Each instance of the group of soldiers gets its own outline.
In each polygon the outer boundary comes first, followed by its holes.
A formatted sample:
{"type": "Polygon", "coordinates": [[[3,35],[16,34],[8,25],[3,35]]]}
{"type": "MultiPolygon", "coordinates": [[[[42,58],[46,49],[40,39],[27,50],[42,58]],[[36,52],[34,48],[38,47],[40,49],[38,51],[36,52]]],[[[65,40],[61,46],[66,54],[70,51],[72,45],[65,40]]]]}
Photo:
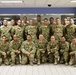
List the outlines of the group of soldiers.
{"type": "Polygon", "coordinates": [[[59,62],[61,64],[70,65],[74,65],[76,68],[76,25],[74,25],[74,21],[73,18],[70,18],[69,23],[68,25],[67,17],[66,19],[65,17],[62,25],[59,18],[56,18],[55,24],[54,22],[54,18],[52,17],[50,18],[48,23],[48,20],[49,19],[45,18],[43,20],[43,24],[41,21],[41,16],[39,15],[37,15],[37,21],[35,24],[33,19],[30,20],[28,24],[27,22],[27,18],[25,15],[23,18],[23,23],[20,19],[17,21],[17,25],[15,25],[15,20],[13,19],[11,20],[11,24],[9,25],[7,24],[7,20],[3,20],[3,26],[0,27],[0,65],[4,63],[6,65],[7,65],[11,64],[12,66],[16,64],[20,64],[24,65],[29,63],[30,65],[34,65],[32,64],[37,63],[39,66],[42,63],[47,63],[45,62],[54,63],[56,66],[59,62]],[[49,22],[51,23],[49,24],[49,22]]]}

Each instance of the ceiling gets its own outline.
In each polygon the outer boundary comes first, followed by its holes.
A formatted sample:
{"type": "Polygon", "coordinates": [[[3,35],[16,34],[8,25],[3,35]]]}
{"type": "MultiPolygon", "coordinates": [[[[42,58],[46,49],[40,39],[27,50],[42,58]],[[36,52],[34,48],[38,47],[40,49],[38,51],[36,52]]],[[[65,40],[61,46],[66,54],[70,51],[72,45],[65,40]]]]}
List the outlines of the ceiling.
{"type": "MultiPolygon", "coordinates": [[[[53,5],[50,7],[76,7],[76,2],[74,3],[69,2],[72,0],[22,0],[24,2],[22,3],[0,3],[0,8],[10,7],[8,8],[13,7],[48,7],[48,3],[49,4],[53,5]]],[[[14,0],[4,0],[5,1],[16,1],[14,0]]],[[[22,1],[20,0],[16,0],[17,1],[22,1]]],[[[0,0],[0,1],[4,1],[2,0],[0,0]]]]}

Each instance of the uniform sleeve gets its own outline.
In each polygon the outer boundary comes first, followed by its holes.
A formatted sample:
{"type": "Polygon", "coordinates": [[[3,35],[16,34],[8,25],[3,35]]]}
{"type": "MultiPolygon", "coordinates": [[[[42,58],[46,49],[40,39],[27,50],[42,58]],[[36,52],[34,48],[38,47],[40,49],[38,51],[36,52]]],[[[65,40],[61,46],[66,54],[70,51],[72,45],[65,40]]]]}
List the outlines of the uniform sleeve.
{"type": "Polygon", "coordinates": [[[69,43],[67,41],[66,44],[65,51],[63,52],[67,52],[69,49],[69,43]]]}
{"type": "Polygon", "coordinates": [[[9,51],[11,52],[15,50],[12,48],[13,45],[11,40],[9,47],[9,51]]]}
{"type": "Polygon", "coordinates": [[[32,51],[30,53],[34,54],[36,51],[36,47],[34,43],[32,43],[32,51]]]}
{"type": "Polygon", "coordinates": [[[48,42],[47,47],[47,52],[50,52],[50,46],[48,42]]]}
{"type": "Polygon", "coordinates": [[[21,49],[22,53],[27,54],[29,52],[25,50],[25,46],[24,41],[21,46],[21,49]]]}
{"type": "Polygon", "coordinates": [[[3,51],[0,49],[0,53],[1,55],[3,51]]]}

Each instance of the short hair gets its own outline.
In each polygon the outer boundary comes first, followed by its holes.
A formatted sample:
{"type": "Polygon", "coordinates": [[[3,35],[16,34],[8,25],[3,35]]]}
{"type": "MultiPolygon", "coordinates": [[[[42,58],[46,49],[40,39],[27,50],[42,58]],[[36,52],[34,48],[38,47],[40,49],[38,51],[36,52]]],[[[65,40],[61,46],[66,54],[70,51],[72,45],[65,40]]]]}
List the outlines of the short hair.
{"type": "Polygon", "coordinates": [[[44,18],[43,21],[45,20],[49,21],[48,20],[47,18],[44,18]]]}
{"type": "Polygon", "coordinates": [[[74,20],[71,16],[70,20],[73,19],[74,20]]]}
{"type": "Polygon", "coordinates": [[[31,37],[31,35],[29,34],[26,35],[31,37]]]}
{"type": "Polygon", "coordinates": [[[2,38],[7,36],[3,35],[2,38]]]}
{"type": "Polygon", "coordinates": [[[27,18],[26,16],[23,16],[23,20],[24,18],[28,19],[27,18]]]}
{"type": "Polygon", "coordinates": [[[56,20],[59,19],[61,18],[56,18],[56,20]]]}
{"type": "Polygon", "coordinates": [[[53,17],[50,17],[49,20],[51,19],[55,20],[54,19],[53,17]]]}
{"type": "Polygon", "coordinates": [[[37,15],[37,17],[41,17],[41,15],[37,15]]]}

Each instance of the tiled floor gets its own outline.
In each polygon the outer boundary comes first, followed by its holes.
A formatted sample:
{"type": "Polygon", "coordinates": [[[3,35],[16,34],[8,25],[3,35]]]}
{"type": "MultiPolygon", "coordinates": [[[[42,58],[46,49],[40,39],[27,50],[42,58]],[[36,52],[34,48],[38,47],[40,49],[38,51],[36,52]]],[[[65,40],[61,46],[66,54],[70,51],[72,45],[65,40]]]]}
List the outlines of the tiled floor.
{"type": "Polygon", "coordinates": [[[46,64],[42,64],[38,66],[38,65],[31,66],[29,65],[17,65],[12,67],[10,66],[3,66],[5,65],[0,66],[0,75],[76,75],[76,68],[72,66],[67,66],[59,64],[60,65],[46,64]]]}

